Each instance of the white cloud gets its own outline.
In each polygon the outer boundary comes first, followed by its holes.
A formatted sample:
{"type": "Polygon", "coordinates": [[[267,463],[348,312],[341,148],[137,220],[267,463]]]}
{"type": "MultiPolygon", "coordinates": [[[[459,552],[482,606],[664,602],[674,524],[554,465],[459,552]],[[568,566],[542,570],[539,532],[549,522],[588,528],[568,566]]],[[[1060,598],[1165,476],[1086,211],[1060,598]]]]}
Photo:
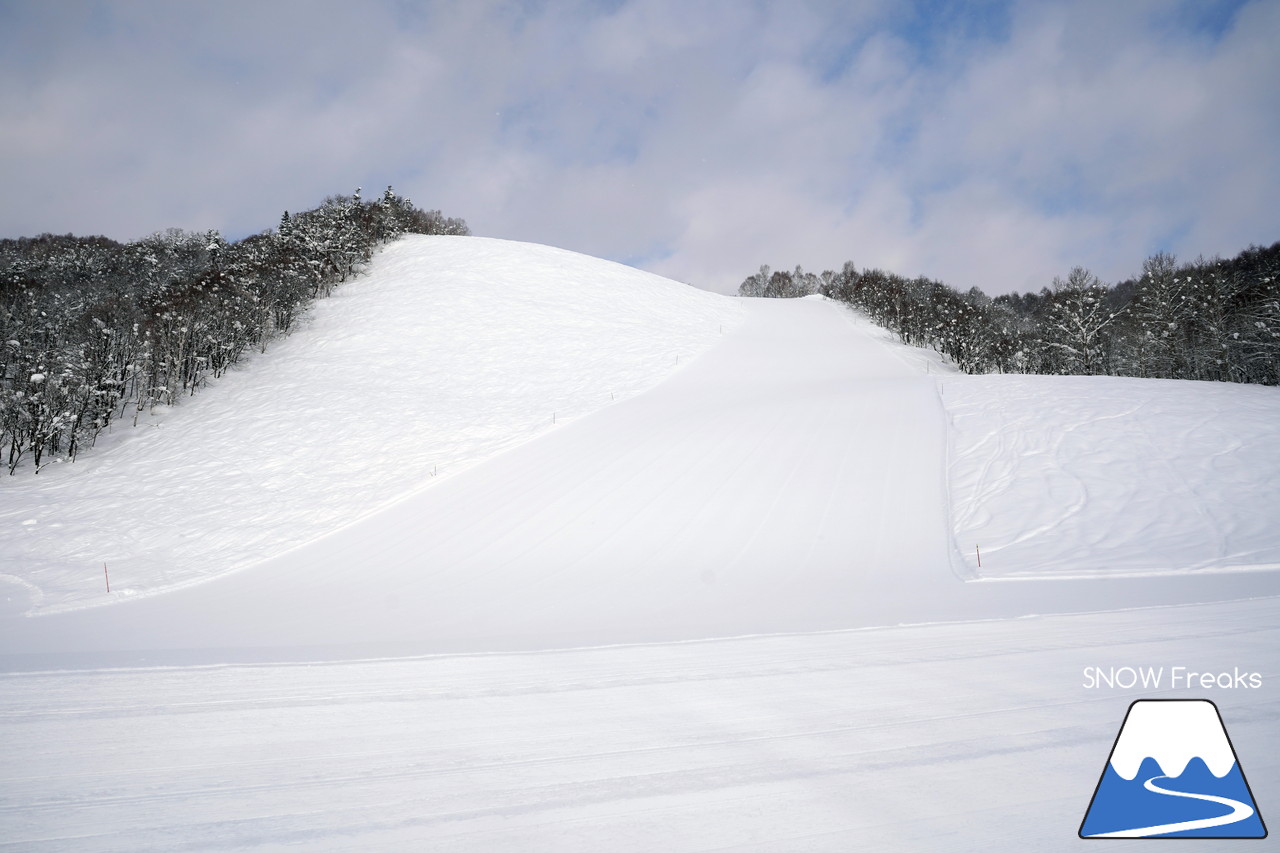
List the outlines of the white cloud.
{"type": "Polygon", "coordinates": [[[761,263],[821,269],[849,260],[990,290],[1035,289],[1080,262],[1110,280],[1133,272],[1154,249],[1227,254],[1280,237],[1280,156],[1277,152],[1280,6],[1260,0],[1245,5],[1222,37],[1188,28],[1165,3],[1045,3],[987,7],[969,26],[929,25],[928,10],[894,3],[707,3],[629,0],[618,4],[434,3],[111,4],[3,7],[0,31],[0,179],[6,188],[0,235],[68,230],[130,238],[172,225],[242,234],[272,226],[283,208],[298,209],[363,183],[371,195],[390,182],[420,204],[466,218],[477,233],[545,242],[617,259],[640,259],[659,272],[715,289],[730,290],[761,263]]]}
{"type": "Polygon", "coordinates": [[[948,222],[963,229],[963,206],[954,205],[954,196],[970,183],[999,186],[1009,197],[993,211],[980,203],[971,212],[1000,217],[1000,210],[1017,215],[1004,247],[1016,257],[1027,244],[1013,235],[1038,232],[1036,255],[1018,260],[996,258],[994,266],[1005,266],[1004,285],[985,284],[997,291],[1050,280],[1052,270],[1083,262],[1111,280],[1137,271],[1143,256],[1164,247],[1186,254],[1240,251],[1248,242],[1280,239],[1280,216],[1256,203],[1255,194],[1272,194],[1280,184],[1280,158],[1263,140],[1280,127],[1275,94],[1257,93],[1259,76],[1280,80],[1280,63],[1246,44],[1268,30],[1257,7],[1244,10],[1235,29],[1216,45],[1187,35],[1179,38],[1142,27],[1149,9],[1123,4],[1073,4],[1037,7],[1015,20],[1012,41],[988,55],[976,57],[939,101],[936,118],[925,126],[913,164],[927,178],[952,177],[961,188],[922,197],[935,244],[948,245],[948,222]],[[1213,239],[1213,224],[1228,219],[1231,239],[1213,239]]]}

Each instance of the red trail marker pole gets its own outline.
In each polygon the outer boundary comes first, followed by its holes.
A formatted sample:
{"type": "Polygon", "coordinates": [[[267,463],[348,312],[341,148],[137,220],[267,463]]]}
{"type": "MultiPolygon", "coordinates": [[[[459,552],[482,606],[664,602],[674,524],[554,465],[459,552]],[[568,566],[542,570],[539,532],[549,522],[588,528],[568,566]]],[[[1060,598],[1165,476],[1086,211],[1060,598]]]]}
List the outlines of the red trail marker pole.
{"type": "Polygon", "coordinates": [[[104,561],[104,578],[106,582],[106,590],[108,594],[110,593],[109,576],[107,569],[107,565],[104,561]]]}
{"type": "Polygon", "coordinates": [[[977,562],[978,568],[981,568],[981,562],[979,546],[975,545],[975,550],[977,557],[977,562]]]}

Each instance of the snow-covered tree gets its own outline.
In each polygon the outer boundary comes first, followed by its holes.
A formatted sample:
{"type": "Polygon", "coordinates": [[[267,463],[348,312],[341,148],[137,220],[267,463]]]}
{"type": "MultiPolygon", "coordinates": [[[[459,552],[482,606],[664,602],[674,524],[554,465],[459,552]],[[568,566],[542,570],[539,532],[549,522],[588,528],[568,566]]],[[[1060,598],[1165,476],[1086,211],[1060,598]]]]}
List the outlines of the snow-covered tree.
{"type": "Polygon", "coordinates": [[[1131,306],[1130,327],[1125,339],[1125,351],[1122,356],[1127,371],[1135,375],[1162,378],[1181,376],[1186,373],[1189,341],[1194,317],[1194,304],[1189,298],[1189,276],[1180,273],[1176,260],[1172,254],[1162,252],[1145,259],[1131,306]]]}
{"type": "Polygon", "coordinates": [[[1089,375],[1107,373],[1108,329],[1122,312],[1110,309],[1106,301],[1107,291],[1096,276],[1083,267],[1077,266],[1071,270],[1066,280],[1055,278],[1050,304],[1041,332],[1041,338],[1047,350],[1054,354],[1052,372],[1089,375]]]}
{"type": "Polygon", "coordinates": [[[746,278],[739,287],[738,295],[745,297],[761,297],[765,296],[771,274],[771,268],[767,265],[761,265],[757,273],[746,278]]]}
{"type": "Polygon", "coordinates": [[[389,188],[377,202],[364,202],[358,194],[333,197],[314,210],[282,216],[279,229],[229,244],[215,231],[194,233],[171,229],[126,245],[100,237],[43,236],[0,241],[0,458],[11,473],[29,463],[35,471],[55,458],[73,460],[114,419],[161,404],[173,403],[232,366],[251,345],[263,348],[272,336],[287,333],[306,302],[360,271],[378,244],[405,232],[468,234],[465,222],[418,209],[389,188]]]}

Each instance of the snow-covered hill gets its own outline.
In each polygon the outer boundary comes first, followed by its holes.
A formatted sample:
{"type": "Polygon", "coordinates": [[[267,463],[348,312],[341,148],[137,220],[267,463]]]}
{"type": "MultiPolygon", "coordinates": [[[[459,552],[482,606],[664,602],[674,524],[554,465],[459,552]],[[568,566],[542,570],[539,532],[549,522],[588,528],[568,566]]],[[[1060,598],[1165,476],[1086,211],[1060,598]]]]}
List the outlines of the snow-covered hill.
{"type": "Polygon", "coordinates": [[[962,377],[834,303],[821,300],[733,300],[617,265],[546,247],[477,238],[409,237],[386,248],[371,271],[318,304],[304,329],[200,396],[136,429],[122,429],[79,463],[3,482],[0,549],[8,610],[40,614],[128,601],[168,590],[163,602],[77,620],[89,634],[42,622],[61,648],[278,647],[410,642],[415,650],[533,647],[820,629],[1206,600],[1275,591],[1275,573],[1151,585],[1140,576],[1279,566],[1280,458],[1272,440],[1280,409],[1276,389],[1101,378],[962,377]],[[1055,579],[1053,591],[976,591],[959,578],[1055,579]],[[179,594],[173,590],[248,567],[252,573],[179,594]],[[1110,587],[1075,582],[1092,575],[1112,578],[1110,587]]]}
{"type": "Polygon", "coordinates": [[[159,414],[140,427],[119,426],[79,462],[0,481],[0,596],[0,609],[46,612],[106,602],[103,564],[109,570],[114,600],[206,580],[296,547],[533,436],[643,391],[703,351],[739,322],[742,308],[734,301],[613,263],[543,246],[479,238],[408,236],[385,248],[367,275],[339,287],[331,298],[315,303],[303,329],[216,383],[218,387],[159,414]]]}
{"type": "Polygon", "coordinates": [[[0,845],[55,850],[284,849],[632,850],[1063,849],[1071,843],[1127,705],[1134,697],[1188,695],[1187,686],[1089,686],[1085,667],[1179,666],[1195,672],[1258,672],[1263,686],[1215,696],[1265,812],[1267,791],[1280,790],[1277,615],[1280,610],[1277,504],[1277,390],[1076,378],[964,377],[826,300],[734,300],[559,250],[473,238],[413,238],[388,247],[369,274],[317,306],[307,327],[212,390],[64,467],[0,484],[0,545],[10,606],[0,622],[0,845]]]}

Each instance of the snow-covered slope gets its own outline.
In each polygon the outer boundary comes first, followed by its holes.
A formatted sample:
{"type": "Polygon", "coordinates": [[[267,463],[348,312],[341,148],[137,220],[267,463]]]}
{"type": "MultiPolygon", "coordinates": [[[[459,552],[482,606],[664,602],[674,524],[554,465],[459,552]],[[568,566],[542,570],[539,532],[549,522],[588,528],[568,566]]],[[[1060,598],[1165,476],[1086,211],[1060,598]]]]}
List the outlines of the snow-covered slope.
{"type": "Polygon", "coordinates": [[[1221,419],[1265,434],[1276,390],[1140,382],[1120,395],[1149,401],[1093,429],[1112,400],[1107,381],[954,376],[837,305],[819,299],[734,301],[543,247],[456,238],[393,245],[372,272],[317,308],[311,325],[204,396],[46,478],[0,483],[1,553],[13,581],[12,610],[34,605],[42,616],[0,615],[0,846],[57,851],[228,850],[1059,850],[1071,847],[1121,718],[1134,697],[1204,698],[1186,683],[1100,687],[1089,668],[1178,667],[1201,673],[1257,672],[1262,686],[1213,692],[1263,812],[1280,786],[1274,679],[1280,671],[1280,574],[1269,570],[1189,572],[1171,562],[1206,518],[1244,519],[1255,568],[1276,541],[1257,521],[1272,505],[1273,446],[1187,426],[1188,398],[1202,389],[1221,419]],[[1122,561],[1120,577],[1104,577],[1107,561],[1137,547],[1163,555],[1158,573],[1122,561]],[[966,560],[979,535],[986,578],[1009,576],[1012,554],[1029,582],[977,583],[966,560]],[[1072,538],[1101,520],[1087,567],[1066,566],[1072,538]],[[119,548],[106,595],[96,549],[119,548]],[[329,382],[309,389],[302,380],[323,367],[329,382]]]}
{"type": "MultiPolygon", "coordinates": [[[[449,480],[439,481],[328,535],[213,582],[111,607],[0,624],[0,639],[30,651],[219,649],[237,659],[251,649],[330,647],[412,651],[536,648],[832,628],[953,616],[958,582],[947,567],[943,414],[932,379],[908,366],[841,306],[821,301],[756,300],[742,306],[746,318],[703,355],[648,392],[556,429],[449,480]]],[[[118,570],[112,583],[128,584],[128,576],[118,570]]]]}
{"type": "Polygon", "coordinates": [[[143,594],[217,576],[313,540],[402,496],[569,420],[633,396],[687,363],[740,321],[737,302],[613,263],[543,246],[480,238],[407,236],[382,250],[369,275],[340,286],[332,297],[315,304],[303,329],[194,398],[136,428],[120,427],[74,465],[48,468],[38,476],[0,477],[0,596],[0,609],[42,612],[103,603],[105,563],[115,598],[143,594]]]}
{"type": "Polygon", "coordinates": [[[1159,583],[1132,568],[1140,557],[1166,571],[1200,567],[1206,530],[1218,555],[1246,543],[1252,569],[1279,552],[1274,454],[1264,437],[1280,416],[1276,390],[1098,379],[1039,384],[1027,378],[951,376],[839,305],[825,300],[734,300],[556,249],[475,238],[410,238],[388,247],[370,274],[320,305],[309,327],[217,388],[76,465],[4,484],[5,557],[18,601],[38,613],[108,603],[79,615],[0,620],[0,639],[10,651],[35,653],[199,650],[198,660],[410,653],[524,649],[833,629],[1207,601],[1277,593],[1276,572],[1186,573],[1159,583]],[[1193,395],[1209,400],[1238,430],[1186,428],[1193,395]],[[1050,577],[1051,587],[963,583],[977,574],[975,544],[987,552],[982,577],[1050,577]],[[1105,586],[1088,577],[1112,571],[1105,586]]]}

